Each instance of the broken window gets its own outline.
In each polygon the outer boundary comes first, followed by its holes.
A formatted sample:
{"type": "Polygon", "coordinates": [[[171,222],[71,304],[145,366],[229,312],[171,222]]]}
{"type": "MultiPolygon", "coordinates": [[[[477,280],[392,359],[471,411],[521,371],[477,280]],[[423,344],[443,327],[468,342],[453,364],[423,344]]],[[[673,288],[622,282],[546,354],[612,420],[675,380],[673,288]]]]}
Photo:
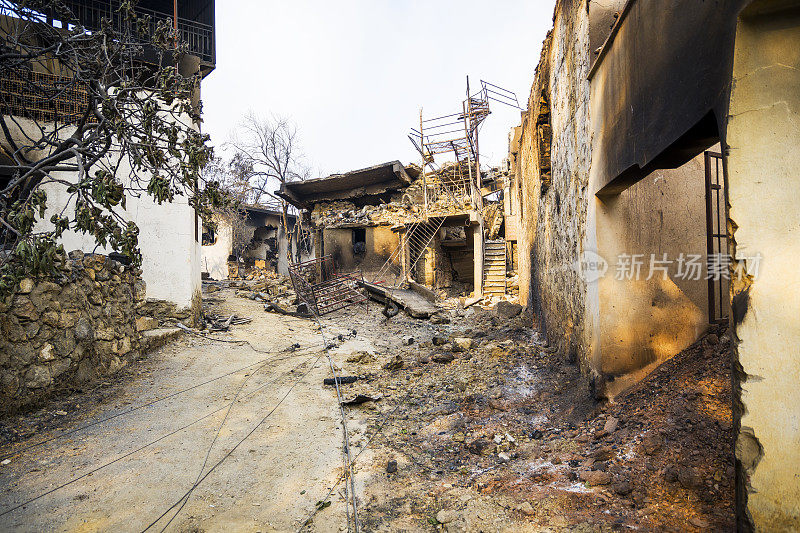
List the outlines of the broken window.
{"type": "Polygon", "coordinates": [[[359,255],[366,253],[366,228],[352,228],[352,236],[353,250],[354,254],[359,255]]]}
{"type": "Polygon", "coordinates": [[[304,254],[308,254],[312,251],[313,238],[310,230],[303,227],[298,227],[298,251],[304,254]]]}
{"type": "Polygon", "coordinates": [[[541,185],[541,192],[544,193],[549,188],[552,179],[551,164],[551,156],[552,134],[550,106],[547,94],[543,91],[540,98],[536,125],[537,137],[537,143],[539,159],[539,166],[541,185]]]}
{"type": "Polygon", "coordinates": [[[202,241],[202,245],[205,246],[213,245],[217,242],[217,237],[214,229],[209,227],[203,226],[202,241]]]}

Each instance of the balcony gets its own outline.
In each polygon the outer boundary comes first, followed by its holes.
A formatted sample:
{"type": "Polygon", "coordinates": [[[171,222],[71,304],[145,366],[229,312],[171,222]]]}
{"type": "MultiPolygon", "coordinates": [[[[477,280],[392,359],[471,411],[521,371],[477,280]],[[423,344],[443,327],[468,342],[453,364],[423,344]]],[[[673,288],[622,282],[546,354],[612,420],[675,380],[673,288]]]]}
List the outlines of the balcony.
{"type": "MultiPolygon", "coordinates": [[[[177,6],[178,22],[177,27],[181,40],[187,44],[190,53],[198,57],[205,72],[212,70],[215,64],[214,5],[214,0],[180,0],[176,3],[171,0],[141,0],[136,7],[136,12],[150,17],[152,31],[159,21],[167,20],[172,24],[177,6]]],[[[99,30],[103,18],[110,19],[115,26],[120,26],[120,0],[63,0],[65,6],[71,10],[77,20],[88,30],[99,30]]],[[[62,27],[62,22],[54,19],[52,13],[44,13],[42,19],[55,26],[62,27]]],[[[4,5],[11,0],[0,0],[0,12],[4,5]]]]}

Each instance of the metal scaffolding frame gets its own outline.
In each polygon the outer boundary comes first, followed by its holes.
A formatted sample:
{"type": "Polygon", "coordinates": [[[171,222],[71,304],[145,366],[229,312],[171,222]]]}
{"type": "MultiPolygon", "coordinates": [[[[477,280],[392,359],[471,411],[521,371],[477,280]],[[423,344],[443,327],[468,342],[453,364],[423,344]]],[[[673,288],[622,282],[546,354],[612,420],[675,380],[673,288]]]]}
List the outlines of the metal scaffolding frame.
{"type": "Polygon", "coordinates": [[[426,119],[420,109],[420,118],[419,129],[412,128],[409,138],[422,157],[422,171],[425,216],[427,219],[430,205],[442,199],[450,198],[454,203],[458,203],[464,192],[468,191],[473,207],[479,211],[482,207],[479,138],[480,127],[491,112],[490,102],[495,102],[521,109],[515,92],[480,79],[480,89],[472,94],[468,75],[466,81],[466,98],[462,103],[462,111],[426,119]],[[455,161],[452,176],[448,173],[435,172],[428,174],[428,168],[438,171],[434,156],[448,153],[454,154],[455,161]]]}

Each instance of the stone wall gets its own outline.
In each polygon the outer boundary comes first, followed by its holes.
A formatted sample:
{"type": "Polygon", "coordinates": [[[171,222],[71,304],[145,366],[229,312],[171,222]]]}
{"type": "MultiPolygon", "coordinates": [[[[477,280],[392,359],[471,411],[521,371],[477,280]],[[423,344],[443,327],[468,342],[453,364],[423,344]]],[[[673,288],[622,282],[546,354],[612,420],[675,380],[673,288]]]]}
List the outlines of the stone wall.
{"type": "Polygon", "coordinates": [[[528,103],[528,108],[511,144],[512,175],[520,187],[521,202],[519,236],[520,302],[529,306],[550,343],[557,345],[563,356],[578,359],[584,368],[588,368],[591,351],[587,330],[585,308],[587,285],[576,266],[584,249],[588,196],[588,173],[590,164],[589,85],[587,78],[589,69],[588,16],[585,1],[560,1],[556,7],[553,28],[545,40],[528,103]],[[544,145],[539,141],[543,125],[550,126],[552,146],[544,145]]]}
{"type": "Polygon", "coordinates": [[[105,256],[74,251],[64,262],[57,277],[45,279],[23,279],[17,293],[0,302],[0,411],[10,412],[37,404],[55,391],[82,385],[112,374],[136,358],[139,353],[139,335],[136,329],[135,307],[145,299],[145,287],[140,270],[125,266],[105,256]]]}

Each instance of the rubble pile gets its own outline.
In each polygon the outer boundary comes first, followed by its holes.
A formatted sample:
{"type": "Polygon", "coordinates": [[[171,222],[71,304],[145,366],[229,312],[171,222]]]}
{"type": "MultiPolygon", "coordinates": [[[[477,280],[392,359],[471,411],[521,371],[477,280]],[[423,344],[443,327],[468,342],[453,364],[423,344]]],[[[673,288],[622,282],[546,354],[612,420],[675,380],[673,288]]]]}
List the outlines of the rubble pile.
{"type": "Polygon", "coordinates": [[[433,326],[432,337],[415,339],[382,357],[355,359],[348,372],[357,366],[365,378],[347,387],[347,395],[381,396],[384,400],[359,407],[369,427],[364,433],[371,436],[391,413],[391,422],[381,429],[374,467],[386,473],[368,482],[365,493],[366,529],[421,529],[433,525],[443,531],[490,530],[499,522],[510,528],[535,526],[593,530],[632,529],[682,531],[733,530],[733,455],[729,349],[731,339],[722,330],[711,333],[666,363],[616,402],[595,402],[587,378],[528,327],[533,318],[510,302],[493,311],[478,308],[459,312],[450,323],[433,326]]]}
{"type": "MultiPolygon", "coordinates": [[[[392,195],[389,202],[359,207],[353,202],[343,200],[317,203],[310,216],[315,227],[327,227],[368,226],[406,224],[416,222],[424,215],[424,189],[423,180],[420,176],[400,193],[392,195]]],[[[438,198],[429,198],[428,211],[432,213],[445,213],[452,214],[469,211],[472,201],[469,194],[445,194],[438,198]]],[[[454,163],[445,163],[436,173],[428,175],[429,185],[435,182],[448,183],[452,178],[454,163]]]]}
{"type": "Polygon", "coordinates": [[[490,203],[484,207],[484,215],[486,238],[489,240],[497,240],[504,221],[504,213],[501,205],[497,203],[490,203]]]}
{"type": "Polygon", "coordinates": [[[358,209],[353,202],[345,201],[323,202],[315,205],[312,215],[312,222],[317,227],[338,227],[352,225],[362,226],[379,225],[390,225],[407,223],[415,221],[423,214],[422,203],[413,204],[409,202],[397,201],[375,205],[366,205],[358,209]]]}
{"type": "Polygon", "coordinates": [[[231,263],[237,267],[235,268],[228,268],[231,273],[229,279],[252,281],[259,281],[280,279],[282,276],[274,271],[276,270],[267,268],[265,260],[257,260],[253,266],[244,267],[240,267],[235,263],[231,263]]]}
{"type": "Polygon", "coordinates": [[[251,318],[237,316],[235,313],[228,316],[221,315],[211,312],[207,313],[204,313],[203,320],[203,327],[200,329],[206,329],[211,332],[224,332],[229,331],[232,325],[243,325],[252,322],[251,318]]]}
{"type": "Polygon", "coordinates": [[[295,291],[290,278],[270,272],[250,280],[229,283],[231,288],[240,288],[236,296],[260,301],[265,303],[265,311],[283,314],[291,314],[304,317],[309,316],[307,307],[298,297],[295,291]]]}

